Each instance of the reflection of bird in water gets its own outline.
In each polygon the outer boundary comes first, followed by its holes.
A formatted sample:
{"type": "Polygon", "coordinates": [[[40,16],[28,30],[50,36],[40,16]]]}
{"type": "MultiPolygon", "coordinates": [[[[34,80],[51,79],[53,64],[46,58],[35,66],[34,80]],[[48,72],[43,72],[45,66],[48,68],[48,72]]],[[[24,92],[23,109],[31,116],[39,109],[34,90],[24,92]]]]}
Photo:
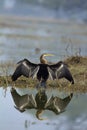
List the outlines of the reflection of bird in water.
{"type": "Polygon", "coordinates": [[[45,108],[45,105],[47,101],[47,96],[45,92],[45,90],[38,90],[40,91],[36,94],[35,99],[37,105],[37,109],[36,116],[38,119],[43,120],[43,118],[40,118],[40,114],[42,113],[44,108],[45,108]]]}
{"type": "Polygon", "coordinates": [[[22,60],[17,63],[18,65],[15,71],[12,76],[12,80],[14,81],[22,75],[26,77],[30,77],[34,78],[36,77],[39,81],[41,83],[40,86],[45,86],[47,79],[49,78],[53,80],[56,79],[65,78],[73,84],[74,84],[74,81],[72,76],[69,70],[65,64],[61,61],[57,63],[53,64],[51,64],[51,65],[47,63],[47,60],[43,57],[48,56],[52,56],[52,54],[48,54],[46,53],[42,55],[41,54],[40,61],[41,63],[38,64],[32,63],[28,60],[26,59],[22,60]]]}
{"type": "Polygon", "coordinates": [[[18,94],[14,88],[11,89],[11,94],[13,99],[16,106],[14,107],[17,109],[21,112],[23,112],[27,109],[37,109],[36,116],[39,120],[43,120],[44,119],[40,118],[40,114],[44,111],[42,110],[48,110],[52,111],[56,114],[59,114],[65,111],[65,109],[71,100],[73,96],[72,92],[69,96],[68,96],[63,99],[60,98],[56,96],[54,97],[52,96],[51,98],[47,99],[47,96],[44,90],[40,90],[36,95],[35,97],[32,95],[28,95],[28,94],[21,96],[18,94]]]}
{"type": "Polygon", "coordinates": [[[24,112],[26,108],[27,109],[31,109],[35,107],[36,107],[36,103],[34,99],[32,94],[28,95],[28,94],[22,96],[18,94],[14,88],[11,89],[11,94],[15,103],[16,106],[14,107],[17,109],[21,112],[24,112]]]}
{"type": "Polygon", "coordinates": [[[54,97],[52,96],[47,102],[45,106],[45,108],[52,111],[56,114],[57,114],[61,113],[65,111],[65,109],[71,100],[73,96],[73,93],[71,93],[71,94],[63,99],[60,98],[56,96],[54,97]]]}

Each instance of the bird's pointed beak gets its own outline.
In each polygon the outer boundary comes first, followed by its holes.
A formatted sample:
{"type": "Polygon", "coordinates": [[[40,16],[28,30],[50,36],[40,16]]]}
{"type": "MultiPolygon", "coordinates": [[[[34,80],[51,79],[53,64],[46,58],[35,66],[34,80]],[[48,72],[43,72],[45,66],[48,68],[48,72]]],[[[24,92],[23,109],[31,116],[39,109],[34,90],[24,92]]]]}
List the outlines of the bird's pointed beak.
{"type": "Polygon", "coordinates": [[[43,56],[56,56],[53,54],[48,53],[43,56]]]}

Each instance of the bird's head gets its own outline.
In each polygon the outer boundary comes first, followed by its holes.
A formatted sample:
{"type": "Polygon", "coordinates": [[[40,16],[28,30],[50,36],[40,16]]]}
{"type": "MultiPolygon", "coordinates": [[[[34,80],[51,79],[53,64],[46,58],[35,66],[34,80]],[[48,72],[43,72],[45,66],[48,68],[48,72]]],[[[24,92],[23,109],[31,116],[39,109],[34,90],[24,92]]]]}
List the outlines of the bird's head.
{"type": "Polygon", "coordinates": [[[44,64],[47,64],[47,59],[46,61],[45,57],[50,56],[54,56],[54,54],[47,53],[43,53],[40,57],[40,62],[44,64]]]}

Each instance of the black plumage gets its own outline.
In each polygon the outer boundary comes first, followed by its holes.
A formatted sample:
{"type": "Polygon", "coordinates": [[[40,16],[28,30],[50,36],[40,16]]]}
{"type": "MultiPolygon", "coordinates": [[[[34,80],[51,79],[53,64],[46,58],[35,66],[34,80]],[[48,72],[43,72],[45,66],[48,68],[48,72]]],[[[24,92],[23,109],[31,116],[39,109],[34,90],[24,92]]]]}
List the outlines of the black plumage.
{"type": "Polygon", "coordinates": [[[73,96],[73,93],[70,94],[70,95],[64,98],[63,99],[56,96],[55,97],[53,96],[49,99],[45,105],[45,109],[47,109],[54,112],[55,114],[59,114],[65,111],[65,109],[70,102],[73,96]]]}
{"type": "Polygon", "coordinates": [[[31,109],[36,107],[36,103],[34,99],[32,94],[28,95],[29,94],[23,95],[22,96],[18,94],[14,88],[11,89],[11,94],[15,104],[15,108],[19,110],[20,112],[24,112],[26,109],[31,109]]]}
{"type": "Polygon", "coordinates": [[[35,95],[35,99],[37,106],[38,109],[41,110],[44,108],[47,101],[47,96],[45,92],[45,90],[39,90],[39,92],[35,95]]]}
{"type": "Polygon", "coordinates": [[[66,65],[62,62],[61,61],[55,64],[50,64],[52,65],[40,63],[38,64],[31,63],[29,60],[25,59],[23,60],[18,62],[17,64],[18,64],[15,71],[12,76],[12,80],[14,81],[22,75],[29,78],[30,77],[35,78],[35,77],[41,82],[46,82],[48,78],[52,79],[52,80],[56,79],[65,78],[73,84],[74,84],[74,81],[72,76],[71,73],[66,65]]]}
{"type": "Polygon", "coordinates": [[[48,99],[45,91],[43,90],[44,91],[39,91],[35,96],[35,98],[31,93],[30,95],[26,94],[21,96],[18,94],[14,88],[11,89],[11,94],[13,99],[16,106],[14,107],[17,109],[21,112],[23,112],[27,110],[28,109],[37,109],[36,116],[38,119],[42,119],[39,117],[43,110],[49,110],[55,113],[55,114],[59,114],[65,111],[65,109],[70,102],[73,96],[72,92],[69,96],[68,96],[63,99],[56,96],[52,96],[48,99]]]}

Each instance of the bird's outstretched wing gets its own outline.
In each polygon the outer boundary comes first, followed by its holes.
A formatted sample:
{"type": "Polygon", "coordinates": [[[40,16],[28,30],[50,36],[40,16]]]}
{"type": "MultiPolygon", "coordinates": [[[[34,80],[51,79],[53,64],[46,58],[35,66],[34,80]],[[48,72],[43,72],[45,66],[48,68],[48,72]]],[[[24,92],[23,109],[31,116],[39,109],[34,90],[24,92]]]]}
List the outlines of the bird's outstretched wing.
{"type": "Polygon", "coordinates": [[[33,79],[36,75],[38,71],[39,67],[38,65],[30,62],[29,60],[25,59],[20,61],[17,63],[17,65],[16,69],[12,76],[12,79],[13,81],[18,80],[16,79],[22,75],[26,77],[33,77],[33,79]]]}
{"type": "Polygon", "coordinates": [[[27,109],[37,108],[36,107],[36,103],[34,98],[32,94],[30,95],[27,94],[22,96],[18,94],[14,88],[11,89],[11,94],[14,102],[16,106],[14,107],[17,109],[21,112],[23,112],[27,109]]]}
{"type": "Polygon", "coordinates": [[[70,94],[70,95],[66,97],[63,99],[60,98],[56,96],[57,97],[53,97],[53,95],[47,102],[45,106],[45,109],[52,111],[56,114],[59,114],[65,111],[65,109],[71,100],[73,96],[73,94],[70,94]]]}
{"type": "Polygon", "coordinates": [[[56,79],[65,78],[73,84],[74,84],[74,81],[71,73],[68,68],[66,64],[65,64],[61,61],[55,64],[51,65],[48,66],[49,75],[51,75],[52,79],[56,79]]]}

